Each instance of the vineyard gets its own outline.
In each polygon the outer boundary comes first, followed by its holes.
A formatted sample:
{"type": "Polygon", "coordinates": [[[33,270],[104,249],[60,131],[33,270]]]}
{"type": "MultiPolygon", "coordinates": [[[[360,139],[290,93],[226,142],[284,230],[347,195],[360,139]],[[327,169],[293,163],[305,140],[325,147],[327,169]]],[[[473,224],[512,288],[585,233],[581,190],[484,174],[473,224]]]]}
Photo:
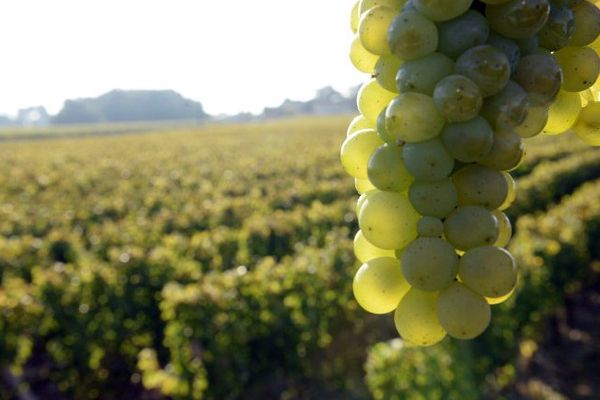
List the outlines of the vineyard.
{"type": "Polygon", "coordinates": [[[518,186],[517,201],[508,211],[516,233],[509,247],[519,263],[520,281],[514,298],[494,307],[493,322],[483,336],[467,343],[448,339],[436,347],[421,349],[403,344],[389,318],[369,315],[360,309],[352,296],[352,278],[358,267],[352,251],[353,232],[358,229],[354,209],[357,196],[352,179],[343,172],[338,156],[350,117],[330,117],[235,125],[215,124],[192,130],[117,136],[62,137],[23,141],[9,140],[0,144],[0,399],[238,399],[475,399],[496,398],[593,399],[600,386],[594,374],[599,368],[600,152],[567,135],[528,140],[526,160],[514,173],[518,186]]]}

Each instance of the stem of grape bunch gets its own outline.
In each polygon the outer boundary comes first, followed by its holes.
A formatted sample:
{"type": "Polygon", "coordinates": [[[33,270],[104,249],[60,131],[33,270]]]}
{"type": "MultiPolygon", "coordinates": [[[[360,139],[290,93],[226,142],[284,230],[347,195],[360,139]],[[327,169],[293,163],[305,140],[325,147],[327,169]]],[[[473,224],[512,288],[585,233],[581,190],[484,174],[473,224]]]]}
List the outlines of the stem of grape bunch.
{"type": "Polygon", "coordinates": [[[512,237],[512,223],[505,213],[516,197],[516,184],[510,173],[526,158],[526,141],[538,135],[568,134],[592,146],[600,146],[600,16],[599,1],[521,0],[359,0],[351,10],[350,27],[354,35],[350,48],[350,62],[368,78],[357,94],[358,115],[351,122],[339,154],[343,168],[354,180],[359,196],[356,209],[360,229],[354,239],[354,252],[361,265],[354,277],[353,288],[356,301],[365,311],[376,314],[394,313],[395,325],[404,342],[419,346],[432,346],[448,336],[458,339],[472,339],[482,334],[491,322],[492,306],[503,302],[518,292],[518,267],[514,257],[505,249],[512,237]]]}

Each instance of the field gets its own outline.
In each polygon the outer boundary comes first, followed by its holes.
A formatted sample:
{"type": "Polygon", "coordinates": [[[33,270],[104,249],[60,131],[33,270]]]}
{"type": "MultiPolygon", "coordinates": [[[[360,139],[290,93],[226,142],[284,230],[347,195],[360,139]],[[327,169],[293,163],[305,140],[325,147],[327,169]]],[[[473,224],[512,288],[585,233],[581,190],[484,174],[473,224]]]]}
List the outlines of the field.
{"type": "Polygon", "coordinates": [[[5,399],[280,399],[477,399],[494,398],[591,399],[600,392],[595,374],[600,366],[600,150],[589,148],[570,135],[531,139],[527,159],[515,172],[519,187],[517,201],[509,213],[516,232],[510,248],[518,259],[521,278],[515,297],[494,309],[492,325],[482,337],[472,342],[445,340],[441,346],[423,350],[402,345],[389,318],[369,316],[358,308],[351,294],[351,277],[358,266],[351,251],[357,223],[353,212],[357,196],[351,179],[344,174],[337,158],[349,116],[287,120],[243,125],[213,125],[169,132],[123,135],[45,138],[36,140],[0,142],[0,398],[5,399]]]}

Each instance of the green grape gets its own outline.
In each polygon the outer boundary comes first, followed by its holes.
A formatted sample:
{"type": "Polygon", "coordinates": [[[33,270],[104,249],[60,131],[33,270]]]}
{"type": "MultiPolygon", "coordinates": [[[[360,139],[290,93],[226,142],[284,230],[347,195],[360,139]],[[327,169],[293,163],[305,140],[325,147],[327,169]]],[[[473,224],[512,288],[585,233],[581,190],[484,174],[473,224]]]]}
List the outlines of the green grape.
{"type": "Polygon", "coordinates": [[[403,10],[391,24],[388,34],[388,43],[392,53],[401,59],[406,60],[410,60],[422,57],[435,51],[438,46],[438,32],[435,24],[414,10],[403,10]]]}
{"type": "Polygon", "coordinates": [[[437,83],[446,76],[452,73],[454,66],[453,60],[440,53],[433,53],[418,59],[407,61],[398,69],[396,77],[396,83],[397,87],[400,92],[417,92],[431,96],[437,83]]]}
{"type": "Polygon", "coordinates": [[[438,25],[439,43],[437,51],[444,54],[453,59],[455,59],[470,48],[485,43],[489,35],[489,26],[484,16],[480,13],[474,10],[470,10],[456,18],[438,25]]]}
{"type": "Polygon", "coordinates": [[[379,85],[376,79],[372,79],[363,85],[360,89],[357,96],[357,105],[360,112],[370,121],[375,124],[378,116],[385,108],[392,99],[394,99],[397,94],[389,91],[379,85]]]}
{"type": "Polygon", "coordinates": [[[486,99],[481,110],[481,114],[490,124],[494,129],[503,128],[512,128],[522,124],[527,115],[529,104],[527,92],[519,85],[513,81],[508,81],[507,85],[498,93],[486,99]]]}
{"type": "Polygon", "coordinates": [[[494,215],[488,210],[480,206],[460,206],[448,216],[444,222],[444,234],[446,239],[459,250],[468,250],[472,248],[491,244],[495,243],[498,237],[498,223],[494,215]]]}
{"type": "Polygon", "coordinates": [[[434,21],[446,21],[457,17],[469,10],[473,0],[413,0],[414,7],[423,15],[434,21]]]}
{"type": "Polygon", "coordinates": [[[355,68],[361,72],[368,73],[372,73],[375,69],[376,64],[379,58],[379,56],[373,54],[366,50],[363,46],[358,37],[356,37],[352,42],[349,55],[350,56],[350,60],[355,68]]]}
{"type": "Polygon", "coordinates": [[[379,137],[383,142],[391,144],[395,144],[393,139],[389,134],[387,130],[385,122],[386,118],[385,116],[387,108],[387,107],[382,110],[377,119],[376,123],[376,127],[377,133],[379,137]]]}
{"type": "Polygon", "coordinates": [[[359,5],[360,1],[356,1],[353,6],[351,10],[350,21],[350,26],[352,33],[357,33],[360,14],[359,13],[359,5]]]}
{"type": "Polygon", "coordinates": [[[446,178],[438,181],[431,182],[415,181],[410,187],[408,195],[413,207],[422,215],[440,218],[444,218],[456,208],[458,200],[457,192],[454,184],[450,178],[446,178]]]}
{"type": "Polygon", "coordinates": [[[600,9],[596,6],[587,1],[579,1],[572,6],[575,22],[574,32],[570,39],[569,46],[583,46],[591,44],[600,34],[600,9]]]}
{"type": "Polygon", "coordinates": [[[367,51],[377,55],[387,55],[391,54],[387,39],[387,32],[398,11],[386,6],[375,6],[361,15],[358,28],[358,35],[362,44],[367,51]]]}
{"type": "Polygon", "coordinates": [[[564,132],[571,128],[576,123],[582,107],[581,100],[579,93],[568,92],[561,90],[554,101],[550,106],[548,110],[548,117],[547,122],[543,130],[547,134],[559,134],[564,132]]]}
{"type": "Polygon", "coordinates": [[[354,253],[356,257],[361,263],[365,263],[371,260],[383,257],[389,257],[394,258],[395,256],[393,250],[387,250],[381,249],[369,243],[360,230],[356,233],[353,244],[354,253]]]}
{"type": "Polygon", "coordinates": [[[370,196],[379,191],[376,189],[372,189],[374,190],[367,191],[361,194],[357,202],[355,211],[357,216],[359,215],[363,205],[364,205],[366,201],[370,196]]]}
{"type": "Polygon", "coordinates": [[[375,187],[371,182],[369,179],[361,179],[355,178],[355,187],[358,193],[362,195],[363,194],[372,190],[376,188],[375,187]]]}
{"type": "Polygon", "coordinates": [[[548,19],[550,11],[550,5],[548,0],[512,0],[499,5],[488,5],[486,8],[486,16],[492,29],[500,34],[509,38],[525,38],[533,36],[542,29],[548,19]]]}
{"type": "Polygon", "coordinates": [[[513,79],[526,90],[529,96],[530,103],[533,105],[542,106],[549,105],[554,99],[558,93],[561,87],[562,77],[562,71],[552,55],[532,54],[521,58],[513,79]]]}
{"type": "Polygon", "coordinates": [[[359,226],[368,241],[380,248],[385,249],[399,249],[404,247],[417,237],[416,226],[420,216],[414,209],[408,200],[405,194],[377,191],[368,197],[362,206],[359,215],[359,226]]]}
{"type": "Polygon", "coordinates": [[[567,7],[558,7],[553,5],[547,22],[539,33],[539,44],[546,49],[553,51],[559,50],[567,45],[575,29],[575,21],[573,11],[567,7]]]}
{"type": "Polygon", "coordinates": [[[451,122],[460,122],[469,120],[477,116],[483,104],[483,98],[478,86],[470,79],[461,75],[450,75],[439,81],[435,87],[433,95],[434,102],[442,116],[451,122]]]}
{"type": "Polygon", "coordinates": [[[362,265],[356,274],[353,281],[353,291],[355,299],[362,308],[371,313],[376,314],[384,314],[393,311],[410,288],[402,274],[400,263],[397,259],[389,257],[373,259],[362,265]]]}
{"type": "Polygon", "coordinates": [[[368,178],[367,170],[369,158],[376,149],[383,144],[377,135],[376,131],[372,129],[367,129],[356,132],[345,139],[341,147],[340,156],[342,165],[347,173],[355,178],[364,179],[368,178]]]}
{"type": "Polygon", "coordinates": [[[548,119],[548,108],[543,106],[532,106],[534,107],[529,107],[527,115],[525,119],[519,126],[515,127],[515,131],[520,137],[525,138],[531,138],[538,135],[543,129],[548,119]]]}
{"type": "Polygon", "coordinates": [[[497,208],[500,210],[505,210],[509,208],[516,199],[516,182],[508,172],[503,171],[502,174],[507,182],[508,188],[508,192],[505,201],[497,208]]]}
{"type": "Polygon", "coordinates": [[[420,237],[433,237],[440,238],[443,234],[443,222],[438,218],[433,217],[429,216],[423,216],[419,221],[417,225],[417,232],[420,237]]]}
{"type": "Polygon", "coordinates": [[[410,92],[402,93],[391,101],[386,110],[386,128],[390,137],[398,141],[412,143],[425,141],[433,138],[439,135],[445,123],[444,119],[437,110],[433,99],[429,96],[420,93],[410,92]]]}
{"type": "Polygon", "coordinates": [[[389,55],[380,57],[375,66],[374,76],[382,87],[389,91],[396,93],[399,91],[396,84],[396,76],[400,67],[404,62],[393,55],[389,55]]]}
{"type": "Polygon", "coordinates": [[[422,291],[415,288],[411,288],[402,299],[395,312],[394,316],[394,320],[397,331],[403,339],[410,343],[421,346],[431,346],[441,341],[447,335],[439,322],[437,314],[437,307],[438,293],[434,293],[422,291]]]}
{"type": "Polygon", "coordinates": [[[398,12],[400,11],[406,2],[406,0],[361,0],[359,7],[359,15],[361,15],[365,12],[374,7],[379,6],[386,6],[391,8],[398,12]]]}
{"type": "Polygon", "coordinates": [[[493,305],[501,304],[502,303],[509,299],[514,293],[516,289],[517,285],[515,285],[511,291],[507,294],[506,295],[495,298],[491,298],[487,297],[485,298],[488,303],[488,304],[493,305]]]}
{"type": "Polygon", "coordinates": [[[505,201],[509,190],[507,181],[502,172],[476,164],[472,164],[464,167],[458,171],[452,176],[457,190],[459,205],[475,205],[484,207],[493,210],[497,208],[505,201]]]}
{"type": "Polygon", "coordinates": [[[566,91],[575,92],[580,92],[592,86],[596,81],[600,72],[600,58],[594,50],[588,47],[567,47],[557,51],[554,55],[563,72],[563,82],[562,89],[566,91]]]}
{"type": "Polygon", "coordinates": [[[538,51],[539,47],[539,40],[537,36],[532,36],[526,38],[514,39],[515,43],[519,46],[521,53],[521,57],[528,56],[526,55],[534,54],[538,51]]]}
{"type": "Polygon", "coordinates": [[[494,142],[491,150],[483,159],[479,161],[480,164],[497,170],[508,171],[512,170],[520,164],[525,154],[524,144],[522,138],[513,130],[498,130],[494,132],[494,142]]]}
{"type": "Polygon", "coordinates": [[[347,132],[347,137],[360,130],[369,129],[373,129],[375,128],[372,122],[367,119],[362,115],[358,115],[351,121],[348,127],[347,132]]]}
{"type": "Polygon", "coordinates": [[[494,210],[493,215],[497,218],[499,228],[498,229],[499,232],[497,241],[494,244],[494,246],[499,247],[503,247],[507,246],[512,236],[512,225],[509,219],[506,214],[499,210],[494,210]]]}
{"type": "Polygon", "coordinates": [[[495,94],[502,90],[509,80],[510,76],[510,65],[505,54],[490,45],[481,45],[472,48],[463,53],[456,61],[456,72],[467,77],[477,84],[484,98],[495,94]]]}
{"type": "Polygon", "coordinates": [[[385,144],[374,151],[370,159],[368,165],[368,174],[369,180],[377,189],[385,191],[402,192],[407,190],[410,186],[414,179],[405,166],[403,159],[403,151],[401,146],[385,144]]]}
{"type": "Polygon", "coordinates": [[[491,310],[489,305],[483,297],[476,293],[460,282],[455,282],[449,287],[442,291],[439,295],[437,303],[437,313],[440,323],[446,332],[451,336],[458,339],[472,339],[478,336],[485,331],[489,324],[491,319],[491,310]]]}
{"type": "Polygon", "coordinates": [[[459,161],[466,163],[475,162],[481,159],[489,153],[493,145],[494,135],[492,130],[487,121],[479,116],[467,121],[447,124],[442,132],[441,137],[444,144],[450,155],[459,161]]]}
{"type": "Polygon", "coordinates": [[[591,102],[585,107],[582,110],[578,120],[573,129],[579,138],[586,143],[595,146],[600,146],[600,101],[594,101],[596,102],[591,102]]]}
{"type": "Polygon", "coordinates": [[[521,57],[521,51],[519,47],[515,41],[494,33],[491,33],[488,38],[487,44],[492,46],[500,51],[505,54],[509,62],[510,67],[511,71],[515,71],[518,65],[519,61],[521,57]]]}
{"type": "Polygon", "coordinates": [[[459,261],[453,246],[441,238],[431,237],[422,237],[415,240],[407,246],[403,253],[401,261],[403,274],[407,281],[411,286],[424,291],[437,291],[449,286],[457,276],[459,261]]]}
{"type": "Polygon", "coordinates": [[[462,257],[459,266],[459,275],[462,283],[475,292],[485,297],[496,298],[508,294],[516,284],[517,274],[515,260],[509,252],[502,248],[491,246],[484,246],[468,250],[462,257]]]}
{"type": "Polygon", "coordinates": [[[600,53],[600,35],[599,35],[596,40],[589,45],[589,47],[593,49],[598,53],[600,53]]]}
{"type": "Polygon", "coordinates": [[[439,181],[449,176],[453,169],[454,165],[454,160],[447,151],[442,143],[439,139],[433,139],[425,142],[415,143],[409,143],[403,146],[403,151],[404,161],[408,170],[417,180],[426,181],[439,181]]]}

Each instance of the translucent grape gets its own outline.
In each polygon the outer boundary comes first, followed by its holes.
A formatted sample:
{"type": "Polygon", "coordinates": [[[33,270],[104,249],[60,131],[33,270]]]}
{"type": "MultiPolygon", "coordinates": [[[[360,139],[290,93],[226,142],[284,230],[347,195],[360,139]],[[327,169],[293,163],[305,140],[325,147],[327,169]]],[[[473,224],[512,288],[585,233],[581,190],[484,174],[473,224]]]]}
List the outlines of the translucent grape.
{"type": "Polygon", "coordinates": [[[368,241],[380,248],[385,249],[399,249],[404,247],[417,237],[416,227],[420,216],[412,206],[404,194],[392,192],[383,192],[377,191],[368,197],[362,207],[359,214],[359,226],[368,241]]]}
{"type": "Polygon", "coordinates": [[[516,284],[517,274],[515,260],[509,252],[502,248],[491,246],[484,246],[468,250],[462,257],[459,266],[459,275],[462,282],[473,291],[483,296],[493,298],[500,297],[509,293],[516,284]]]}
{"type": "Polygon", "coordinates": [[[518,126],[514,129],[517,134],[523,138],[530,138],[535,136],[539,134],[543,129],[548,119],[548,108],[544,106],[535,106],[533,107],[529,107],[527,115],[524,121],[518,126]]]}
{"type": "Polygon", "coordinates": [[[409,198],[415,209],[422,215],[440,218],[444,218],[456,208],[458,199],[456,189],[451,179],[447,178],[442,180],[430,182],[416,181],[412,184],[409,190],[409,198]]]}
{"type": "Polygon", "coordinates": [[[410,287],[402,275],[400,263],[397,259],[388,257],[373,259],[362,265],[356,274],[353,281],[353,292],[356,300],[362,308],[371,313],[376,314],[384,314],[393,311],[398,305],[403,296],[407,293],[410,287]]]}
{"type": "Polygon", "coordinates": [[[414,7],[422,14],[434,21],[446,21],[454,18],[466,12],[472,4],[473,0],[413,0],[414,7]]]}
{"type": "Polygon", "coordinates": [[[440,323],[446,332],[451,336],[458,339],[472,339],[478,336],[485,331],[489,324],[491,319],[491,310],[489,305],[484,298],[461,283],[455,282],[449,287],[443,290],[439,295],[437,303],[437,313],[440,323]]]}
{"type": "Polygon", "coordinates": [[[406,93],[402,93],[391,101],[386,110],[386,128],[390,137],[396,140],[410,143],[426,141],[439,135],[445,123],[444,119],[437,110],[432,97],[420,93],[410,92],[406,93]]]}
{"type": "Polygon", "coordinates": [[[439,322],[437,314],[437,304],[438,294],[434,293],[421,291],[412,287],[402,299],[395,312],[394,319],[396,328],[401,337],[408,342],[421,346],[431,346],[441,341],[447,335],[439,322]]]}
{"type": "Polygon", "coordinates": [[[398,12],[402,9],[403,5],[406,3],[406,0],[361,0],[360,2],[359,11],[360,15],[372,8],[376,6],[386,6],[391,8],[398,12]]]}
{"type": "Polygon", "coordinates": [[[514,293],[516,289],[517,285],[515,285],[511,291],[507,294],[506,295],[495,298],[491,298],[487,297],[485,298],[488,303],[488,304],[493,305],[501,304],[502,303],[509,299],[514,293]]]}
{"type": "Polygon", "coordinates": [[[367,172],[368,162],[371,155],[377,148],[383,144],[377,135],[376,131],[372,129],[366,129],[354,133],[345,140],[341,146],[340,157],[342,165],[347,173],[356,178],[362,179],[366,179],[368,176],[367,172]]]}
{"type": "Polygon", "coordinates": [[[385,257],[389,257],[394,258],[395,256],[393,250],[387,250],[381,249],[369,243],[360,230],[356,233],[353,244],[354,253],[356,257],[361,263],[365,263],[371,260],[378,258],[385,257]]]}
{"type": "Polygon", "coordinates": [[[590,102],[586,107],[582,109],[581,113],[577,122],[573,129],[579,138],[586,143],[595,146],[600,146],[600,102],[596,101],[594,102],[590,102]]]}
{"type": "Polygon", "coordinates": [[[478,86],[470,79],[461,75],[450,75],[438,82],[434,89],[433,97],[434,102],[442,116],[446,118],[448,121],[455,122],[467,121],[477,116],[483,104],[483,98],[478,86]]]}
{"type": "Polygon", "coordinates": [[[360,1],[356,1],[353,6],[351,10],[350,19],[350,26],[352,33],[357,33],[360,14],[359,13],[359,5],[360,1]]]}
{"type": "Polygon", "coordinates": [[[443,234],[443,222],[438,218],[433,217],[429,216],[423,216],[419,221],[417,225],[417,230],[418,236],[423,237],[441,237],[443,234]]]}
{"type": "Polygon", "coordinates": [[[516,199],[516,190],[517,190],[515,181],[509,173],[503,171],[502,173],[507,183],[508,187],[508,192],[505,201],[497,208],[500,210],[504,210],[509,208],[516,199]]]}
{"type": "Polygon", "coordinates": [[[386,55],[391,54],[387,39],[387,32],[398,11],[386,6],[376,6],[371,8],[361,15],[358,28],[358,35],[363,46],[368,51],[377,55],[386,55]]]}
{"type": "Polygon", "coordinates": [[[494,133],[494,142],[491,150],[483,159],[479,161],[480,164],[497,170],[509,171],[517,167],[522,160],[525,154],[525,150],[522,138],[513,130],[509,129],[505,129],[503,130],[496,130],[494,133]]]}
{"type": "Polygon", "coordinates": [[[493,214],[496,218],[498,222],[498,230],[499,234],[494,246],[499,247],[504,247],[508,245],[512,236],[512,225],[508,217],[503,212],[499,210],[494,210],[493,214]]]}
{"type": "Polygon", "coordinates": [[[528,111],[529,103],[527,92],[519,85],[513,81],[508,81],[507,85],[498,93],[486,99],[481,110],[481,114],[490,124],[494,129],[499,128],[511,128],[520,125],[525,120],[528,111]]]}
{"type": "Polygon", "coordinates": [[[439,42],[438,51],[454,59],[455,59],[470,48],[485,43],[489,35],[489,26],[484,16],[480,13],[474,10],[470,10],[456,18],[438,25],[439,42]]]}
{"type": "Polygon", "coordinates": [[[385,115],[386,113],[387,107],[383,110],[382,110],[377,119],[376,123],[376,127],[377,133],[381,140],[385,142],[386,143],[393,144],[395,143],[394,139],[390,136],[387,130],[385,121],[386,119],[385,115]]]}
{"type": "Polygon", "coordinates": [[[457,171],[453,176],[454,183],[457,190],[459,205],[475,205],[484,207],[493,210],[499,207],[505,200],[508,194],[508,184],[502,172],[491,168],[475,164],[471,164],[457,171]]]}
{"type": "Polygon", "coordinates": [[[357,201],[355,212],[356,210],[357,217],[360,213],[360,211],[368,198],[369,197],[373,194],[378,191],[377,189],[373,189],[364,193],[362,193],[357,201]]]}
{"type": "Polygon", "coordinates": [[[360,112],[375,125],[377,118],[381,112],[397,94],[389,91],[380,86],[376,79],[372,79],[363,85],[360,89],[357,96],[357,105],[360,112]]]}
{"type": "Polygon", "coordinates": [[[488,209],[478,206],[460,206],[449,215],[444,222],[444,231],[445,237],[453,246],[459,250],[468,250],[472,248],[487,245],[491,245],[496,242],[498,235],[498,223],[494,215],[488,209]]]}
{"type": "Polygon", "coordinates": [[[456,61],[456,72],[467,77],[477,84],[481,91],[483,96],[486,97],[493,95],[501,91],[507,83],[510,77],[510,65],[507,58],[503,53],[492,46],[488,45],[481,45],[472,48],[463,53],[456,61]]]}
{"type": "Polygon", "coordinates": [[[402,269],[405,278],[411,286],[421,290],[430,291],[437,291],[449,286],[457,276],[459,261],[453,246],[441,238],[431,237],[420,237],[408,245],[404,251],[401,259],[402,269]]]}
{"type": "Polygon", "coordinates": [[[376,188],[375,187],[371,182],[369,179],[361,179],[355,178],[355,187],[358,193],[362,195],[363,194],[372,190],[376,188]]]}
{"type": "Polygon", "coordinates": [[[550,11],[550,5],[548,0],[512,0],[505,3],[497,5],[488,5],[486,8],[486,16],[492,29],[500,34],[509,38],[525,38],[533,36],[540,31],[548,19],[550,11]]]}
{"type": "Polygon", "coordinates": [[[548,110],[548,117],[547,122],[543,130],[545,134],[559,134],[564,132],[571,128],[576,123],[582,107],[581,100],[579,93],[568,92],[561,90],[554,101],[550,106],[548,110]]]}
{"type": "Polygon", "coordinates": [[[399,192],[406,191],[414,180],[414,179],[407,169],[403,159],[403,151],[401,146],[385,144],[374,151],[370,159],[368,165],[368,174],[369,180],[377,188],[384,191],[390,191],[399,192]]]}
{"type": "Polygon", "coordinates": [[[347,136],[349,136],[356,132],[360,130],[369,129],[374,129],[375,127],[372,122],[367,119],[362,115],[358,115],[351,121],[348,127],[347,132],[347,136]]]}
{"type": "Polygon", "coordinates": [[[562,89],[566,91],[575,92],[582,91],[592,86],[596,81],[600,72],[600,58],[593,49],[586,47],[566,47],[556,52],[554,55],[563,72],[563,82],[562,89]]]}
{"type": "Polygon", "coordinates": [[[451,156],[460,161],[466,163],[475,162],[481,159],[489,153],[493,145],[494,135],[492,130],[487,121],[479,116],[467,121],[447,124],[442,132],[441,137],[444,144],[451,156]]]}
{"type": "Polygon", "coordinates": [[[442,143],[439,139],[433,139],[429,141],[418,143],[409,143],[404,146],[403,151],[404,161],[408,170],[417,180],[426,181],[439,181],[449,176],[452,171],[454,164],[454,159],[447,151],[442,143]]]}
{"type": "Polygon", "coordinates": [[[436,26],[434,23],[417,12],[412,10],[403,10],[391,24],[388,34],[388,41],[391,52],[401,59],[406,60],[410,60],[422,57],[435,51],[438,45],[438,34],[436,26]]]}
{"type": "Polygon", "coordinates": [[[532,54],[521,58],[513,79],[527,91],[529,98],[531,104],[540,106],[549,105],[554,99],[560,90],[562,79],[562,71],[557,63],[551,55],[537,54],[532,54]]]}
{"type": "Polygon", "coordinates": [[[397,87],[400,92],[419,92],[431,96],[437,83],[446,76],[452,73],[454,66],[453,60],[440,53],[432,53],[424,57],[406,62],[398,69],[396,77],[396,83],[397,87]]]}
{"type": "Polygon", "coordinates": [[[399,92],[396,83],[396,77],[399,69],[403,62],[403,61],[392,55],[380,57],[375,66],[375,70],[374,75],[380,85],[387,90],[395,93],[399,92]]]}
{"type": "Polygon", "coordinates": [[[379,56],[373,54],[366,50],[363,46],[358,37],[352,41],[350,52],[350,59],[354,67],[358,70],[365,73],[372,73],[379,58],[379,56]]]}
{"type": "Polygon", "coordinates": [[[515,71],[517,67],[521,57],[521,51],[519,47],[515,41],[494,33],[492,33],[488,36],[487,44],[492,46],[504,53],[508,60],[511,68],[511,71],[515,71]]]}
{"type": "Polygon", "coordinates": [[[539,44],[546,49],[553,51],[559,50],[567,45],[575,29],[575,18],[572,10],[567,7],[559,7],[553,5],[547,22],[539,33],[539,44]]]}
{"type": "Polygon", "coordinates": [[[574,33],[570,38],[569,46],[583,46],[591,44],[600,34],[600,9],[596,6],[587,1],[578,1],[573,4],[573,12],[575,19],[574,33]]]}

